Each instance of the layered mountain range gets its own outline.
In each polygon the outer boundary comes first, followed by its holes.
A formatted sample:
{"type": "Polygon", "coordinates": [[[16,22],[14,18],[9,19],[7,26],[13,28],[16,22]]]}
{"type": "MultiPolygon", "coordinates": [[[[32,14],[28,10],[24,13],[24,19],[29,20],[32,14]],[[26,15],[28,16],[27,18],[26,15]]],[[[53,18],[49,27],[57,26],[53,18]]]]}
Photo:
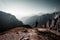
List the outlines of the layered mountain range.
{"type": "Polygon", "coordinates": [[[26,19],[24,20],[26,20],[26,24],[21,21],[20,21],[14,16],[10,14],[8,14],[4,12],[1,11],[0,14],[0,33],[1,31],[0,36],[0,40],[60,40],[60,12],[55,12],[51,14],[45,14],[41,16],[33,16],[26,19]],[[27,19],[28,19],[28,20],[27,21],[27,19]],[[27,24],[29,25],[26,25],[27,24]],[[9,29],[9,30],[8,31],[8,29],[9,29]],[[3,31],[5,32],[2,32],[3,31]]]}
{"type": "Polygon", "coordinates": [[[38,14],[40,15],[35,15],[27,18],[26,16],[26,18],[22,18],[24,21],[24,23],[29,25],[33,27],[35,27],[37,21],[38,24],[37,27],[43,27],[41,26],[47,23],[47,21],[54,19],[55,16],[60,14],[60,12],[54,12],[52,13],[47,13],[42,15],[38,14]]]}

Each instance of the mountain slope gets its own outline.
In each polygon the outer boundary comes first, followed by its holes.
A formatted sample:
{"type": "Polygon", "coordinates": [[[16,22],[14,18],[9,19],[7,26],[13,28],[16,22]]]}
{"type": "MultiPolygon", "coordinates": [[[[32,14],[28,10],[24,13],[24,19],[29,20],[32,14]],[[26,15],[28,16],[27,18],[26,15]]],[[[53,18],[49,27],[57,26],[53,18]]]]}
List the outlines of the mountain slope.
{"type": "Polygon", "coordinates": [[[38,23],[38,27],[42,27],[42,25],[47,24],[45,23],[49,20],[52,20],[56,15],[60,14],[60,12],[55,12],[50,14],[46,14],[39,16],[37,15],[26,18],[27,19],[24,18],[22,18],[26,20],[24,20],[25,22],[24,23],[29,25],[33,27],[35,27],[37,21],[38,23]]]}
{"type": "Polygon", "coordinates": [[[13,28],[17,26],[23,25],[23,22],[18,20],[15,16],[4,12],[0,11],[0,32],[4,31],[10,28],[13,28]]]}

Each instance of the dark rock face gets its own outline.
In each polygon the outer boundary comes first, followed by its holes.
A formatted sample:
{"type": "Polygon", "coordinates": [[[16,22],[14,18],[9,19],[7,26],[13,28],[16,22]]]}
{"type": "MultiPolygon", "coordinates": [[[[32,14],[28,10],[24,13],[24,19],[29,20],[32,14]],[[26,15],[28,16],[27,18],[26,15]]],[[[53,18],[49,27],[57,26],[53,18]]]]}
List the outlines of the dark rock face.
{"type": "Polygon", "coordinates": [[[8,14],[4,12],[0,11],[0,32],[2,32],[10,28],[19,27],[17,26],[23,25],[22,21],[17,20],[17,19],[14,15],[8,14]]]}
{"type": "Polygon", "coordinates": [[[46,28],[50,28],[52,30],[56,30],[54,31],[60,32],[60,15],[57,15],[53,18],[55,19],[51,19],[53,20],[47,22],[46,24],[46,28]]]}

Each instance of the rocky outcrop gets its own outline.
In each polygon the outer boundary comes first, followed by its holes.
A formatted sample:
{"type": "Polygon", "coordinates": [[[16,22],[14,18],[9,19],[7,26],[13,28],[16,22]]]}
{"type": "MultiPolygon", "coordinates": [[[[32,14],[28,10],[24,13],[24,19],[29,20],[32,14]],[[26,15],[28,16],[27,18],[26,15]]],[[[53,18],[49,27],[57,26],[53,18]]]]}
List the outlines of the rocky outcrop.
{"type": "Polygon", "coordinates": [[[0,35],[0,40],[60,40],[60,35],[57,35],[52,32],[48,29],[42,28],[28,28],[18,27],[13,29],[12,29],[8,31],[7,31],[0,35]]]}
{"type": "Polygon", "coordinates": [[[52,30],[56,30],[54,31],[60,32],[60,15],[57,15],[53,18],[55,19],[51,19],[53,20],[47,22],[46,24],[46,28],[50,28],[52,30]]]}

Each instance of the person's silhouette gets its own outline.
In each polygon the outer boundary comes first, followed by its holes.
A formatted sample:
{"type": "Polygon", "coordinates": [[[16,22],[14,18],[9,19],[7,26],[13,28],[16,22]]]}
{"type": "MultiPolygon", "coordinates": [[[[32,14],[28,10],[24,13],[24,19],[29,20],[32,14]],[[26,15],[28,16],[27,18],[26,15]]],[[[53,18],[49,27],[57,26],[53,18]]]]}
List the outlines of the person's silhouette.
{"type": "Polygon", "coordinates": [[[39,26],[38,25],[38,22],[36,21],[35,27],[39,26]]]}

